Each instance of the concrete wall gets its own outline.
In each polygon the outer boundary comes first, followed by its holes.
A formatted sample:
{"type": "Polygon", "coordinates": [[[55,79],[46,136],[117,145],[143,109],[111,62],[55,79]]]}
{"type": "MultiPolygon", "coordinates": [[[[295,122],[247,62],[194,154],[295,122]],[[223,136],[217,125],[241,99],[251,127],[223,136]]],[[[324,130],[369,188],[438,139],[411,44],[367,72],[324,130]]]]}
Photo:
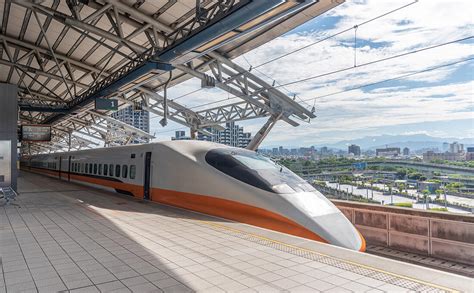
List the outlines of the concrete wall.
{"type": "Polygon", "coordinates": [[[17,124],[18,113],[17,98],[17,86],[10,84],[0,83],[0,140],[9,140],[11,143],[11,161],[10,159],[11,167],[10,171],[11,177],[11,186],[17,191],[17,124]]]}
{"type": "Polygon", "coordinates": [[[368,245],[386,246],[398,250],[422,254],[472,265],[474,257],[474,216],[416,210],[411,209],[368,204],[363,204],[337,200],[332,200],[336,205],[357,228],[365,238],[368,245]]]}

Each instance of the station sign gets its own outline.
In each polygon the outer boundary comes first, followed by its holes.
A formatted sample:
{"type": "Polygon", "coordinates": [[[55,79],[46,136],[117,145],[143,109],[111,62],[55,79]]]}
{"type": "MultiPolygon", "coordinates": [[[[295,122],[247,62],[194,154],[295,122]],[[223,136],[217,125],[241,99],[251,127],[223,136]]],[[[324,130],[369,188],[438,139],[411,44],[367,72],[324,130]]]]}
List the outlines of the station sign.
{"type": "Polygon", "coordinates": [[[51,141],[51,126],[39,125],[22,125],[21,128],[21,139],[22,141],[43,142],[51,141]]]}
{"type": "Polygon", "coordinates": [[[96,98],[95,101],[95,109],[98,110],[114,110],[114,111],[118,110],[118,100],[114,99],[108,99],[100,98],[96,98]]]}

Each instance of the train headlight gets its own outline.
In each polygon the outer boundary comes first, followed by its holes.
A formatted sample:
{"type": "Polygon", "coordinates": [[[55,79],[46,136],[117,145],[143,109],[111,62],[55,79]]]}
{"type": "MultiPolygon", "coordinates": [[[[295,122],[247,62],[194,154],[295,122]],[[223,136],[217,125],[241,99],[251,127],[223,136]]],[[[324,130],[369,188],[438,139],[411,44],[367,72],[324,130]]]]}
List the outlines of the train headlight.
{"type": "Polygon", "coordinates": [[[283,194],[288,193],[295,193],[295,190],[293,189],[288,185],[284,183],[282,184],[280,184],[272,186],[272,190],[276,192],[277,193],[283,194]]]}

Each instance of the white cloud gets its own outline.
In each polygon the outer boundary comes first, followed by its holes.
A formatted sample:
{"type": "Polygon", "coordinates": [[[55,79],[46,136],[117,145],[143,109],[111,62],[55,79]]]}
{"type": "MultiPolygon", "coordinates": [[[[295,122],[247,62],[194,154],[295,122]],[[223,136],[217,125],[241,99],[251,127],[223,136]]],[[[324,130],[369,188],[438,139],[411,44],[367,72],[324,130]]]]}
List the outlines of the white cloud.
{"type": "MultiPolygon", "coordinates": [[[[352,131],[356,135],[384,126],[423,123],[429,121],[446,121],[469,118],[473,119],[473,94],[472,71],[469,81],[452,79],[452,74],[462,66],[457,65],[405,78],[395,85],[388,83],[372,91],[357,90],[317,99],[315,104],[318,117],[309,124],[294,128],[282,122],[278,123],[265,142],[267,144],[288,142],[297,139],[303,143],[311,144],[321,141],[334,141],[331,131],[352,131]],[[413,87],[413,82],[417,82],[417,87],[413,87]]],[[[423,0],[413,5],[358,28],[357,35],[362,47],[357,49],[357,63],[360,64],[472,35],[474,1],[435,1],[423,0]]],[[[359,85],[371,83],[473,56],[472,42],[453,44],[427,51],[314,79],[310,81],[287,86],[279,90],[297,93],[302,100],[326,95],[359,85]]],[[[355,32],[351,31],[338,37],[321,43],[259,68],[253,73],[272,83],[266,75],[282,84],[352,66],[354,61],[354,50],[351,46],[355,32]]],[[[270,42],[245,55],[246,59],[254,66],[317,41],[324,37],[405,4],[398,1],[350,1],[332,10],[326,16],[341,18],[331,30],[321,30],[317,27],[313,30],[301,33],[291,33],[270,42]]],[[[183,98],[179,102],[191,107],[229,97],[228,93],[218,90],[204,90],[183,98]]],[[[199,81],[192,79],[170,90],[171,98],[175,97],[199,88],[199,81]]],[[[255,132],[263,123],[262,119],[245,123],[246,129],[255,132]]],[[[245,59],[241,57],[234,60],[245,68],[249,67],[245,59]]],[[[311,100],[305,107],[314,105],[311,100]]]]}

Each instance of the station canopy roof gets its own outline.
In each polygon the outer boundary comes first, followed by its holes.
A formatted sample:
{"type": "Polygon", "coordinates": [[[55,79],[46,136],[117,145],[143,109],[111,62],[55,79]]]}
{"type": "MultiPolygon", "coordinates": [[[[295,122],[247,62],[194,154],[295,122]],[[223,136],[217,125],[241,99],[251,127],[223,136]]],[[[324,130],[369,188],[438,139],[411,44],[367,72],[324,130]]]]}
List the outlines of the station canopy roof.
{"type": "MultiPolygon", "coordinates": [[[[262,45],[338,5],[343,1],[331,0],[305,1],[248,0],[222,1],[171,0],[165,1],[139,0],[133,1],[127,0],[0,0],[0,82],[19,85],[20,123],[51,124],[58,137],[71,132],[76,133],[78,143],[84,146],[98,137],[105,141],[106,129],[91,131],[93,124],[100,125],[101,121],[109,126],[115,122],[107,118],[111,112],[95,112],[92,97],[119,97],[121,107],[142,101],[147,111],[160,115],[167,111],[171,120],[197,129],[220,124],[234,119],[239,120],[275,115],[281,112],[280,118],[296,126],[290,116],[306,119],[314,116],[287,96],[275,89],[269,90],[261,79],[239,67],[231,60],[262,45]],[[148,61],[168,63],[172,66],[172,79],[167,86],[173,86],[193,77],[207,79],[205,73],[212,69],[216,86],[234,95],[242,95],[240,102],[234,104],[234,110],[242,114],[242,106],[253,113],[246,116],[213,115],[224,108],[203,110],[198,113],[176,103],[163,104],[163,97],[156,94],[162,90],[169,78],[168,69],[159,66],[150,71],[134,75],[134,70],[148,61]],[[104,86],[118,82],[120,86],[104,91],[104,86]],[[255,7],[236,17],[239,8],[255,7]],[[76,131],[88,134],[89,138],[77,135],[76,131]],[[238,23],[243,16],[248,17],[245,23],[238,23]]],[[[117,129],[127,129],[115,123],[117,129]]],[[[128,129],[129,134],[138,134],[132,130],[128,129]]],[[[119,139],[108,137],[109,141],[119,139]]]]}

